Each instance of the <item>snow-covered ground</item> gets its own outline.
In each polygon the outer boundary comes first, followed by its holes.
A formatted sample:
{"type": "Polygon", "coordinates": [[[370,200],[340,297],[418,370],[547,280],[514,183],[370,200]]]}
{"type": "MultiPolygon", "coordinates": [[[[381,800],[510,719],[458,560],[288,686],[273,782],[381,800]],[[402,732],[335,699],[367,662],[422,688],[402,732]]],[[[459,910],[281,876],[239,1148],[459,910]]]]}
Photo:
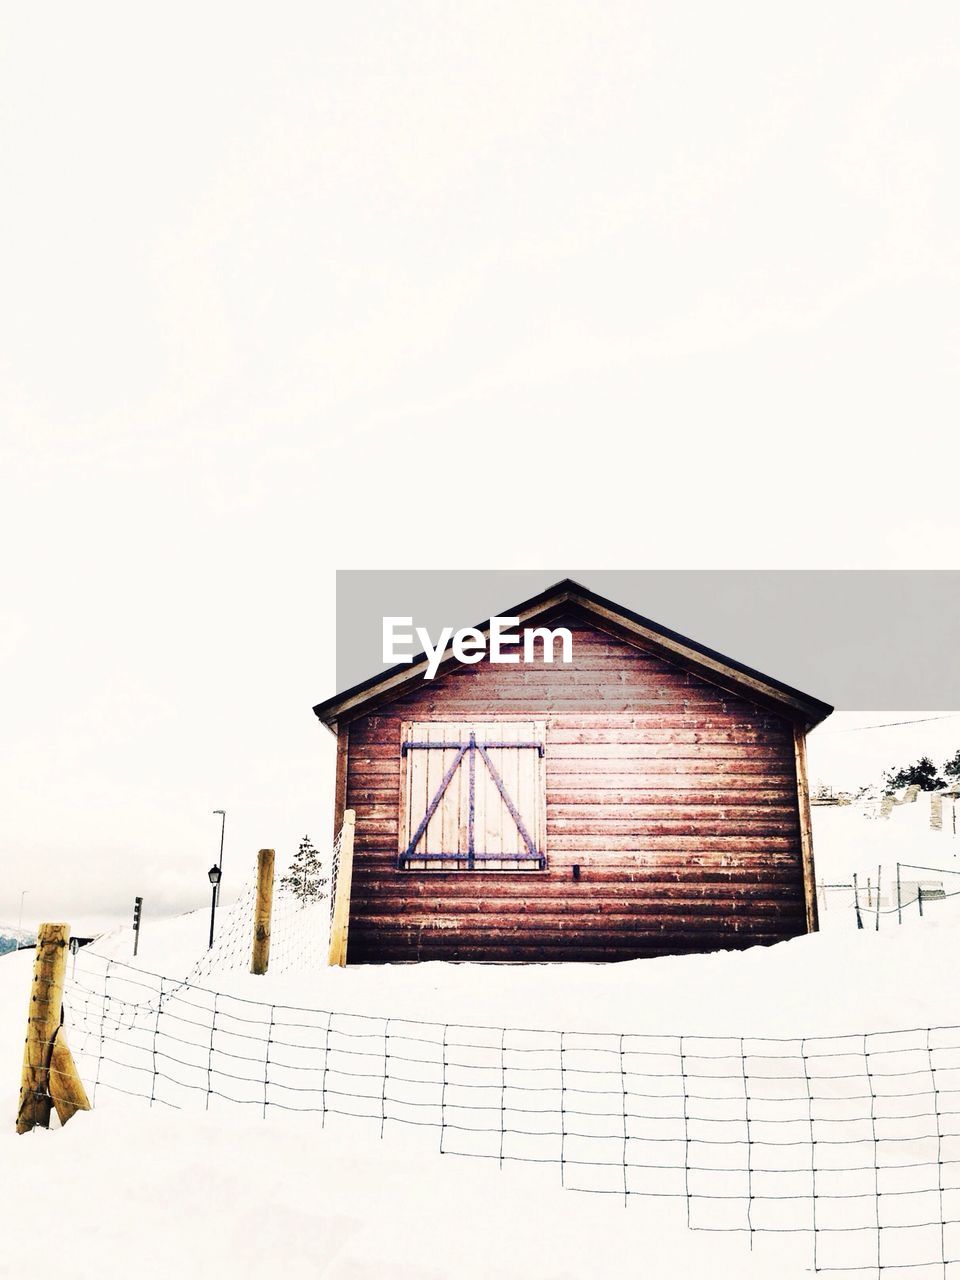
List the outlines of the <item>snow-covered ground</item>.
{"type": "MultiPolygon", "coordinates": [[[[335,1280],[447,1280],[452,1276],[484,1278],[593,1277],[630,1273],[652,1276],[769,1276],[769,1258],[752,1257],[741,1243],[662,1224],[652,1206],[632,1201],[629,1211],[600,1197],[573,1197],[516,1165],[502,1171],[405,1150],[402,1145],[359,1135],[334,1135],[315,1126],[268,1125],[243,1115],[186,1117],[112,1106],[75,1119],[63,1132],[37,1133],[25,1140],[3,1135],[5,1226],[0,1275],[21,1277],[33,1273],[39,1256],[48,1256],[50,1230],[69,1255],[71,1275],[96,1280],[130,1276],[312,1280],[320,1275],[335,1280]]],[[[786,1260],[776,1269],[786,1280],[803,1272],[786,1260]]]]}
{"type": "MultiPolygon", "coordinates": [[[[438,1278],[451,1276],[574,1277],[611,1275],[629,1265],[649,1276],[767,1277],[774,1262],[783,1277],[803,1274],[804,1267],[772,1242],[759,1242],[753,1255],[741,1237],[686,1231],[681,1206],[657,1199],[592,1196],[562,1191],[554,1172],[509,1161],[504,1168],[438,1153],[435,1137],[391,1124],[382,1141],[376,1128],[322,1125],[318,1116],[272,1116],[269,1123],[241,1108],[179,1112],[102,1090],[94,1112],[77,1116],[67,1127],[18,1138],[11,1131],[31,968],[30,953],[19,953],[0,968],[0,1104],[12,1122],[1,1136],[5,1210],[13,1227],[4,1232],[0,1276],[22,1276],[33,1264],[54,1203],[57,1237],[69,1240],[73,1274],[104,1280],[129,1274],[132,1257],[144,1276],[296,1276],[438,1278]]],[[[641,964],[606,970],[573,966],[566,987],[554,970],[429,965],[420,968],[332,971],[289,977],[224,976],[224,989],[260,1000],[336,1001],[340,1009],[389,1008],[416,1016],[478,1017],[509,1014],[539,1022],[547,1014],[574,1027],[629,1016],[641,1027],[653,1019],[633,1008],[659,985],[641,964]]],[[[199,913],[157,928],[138,965],[180,957],[186,937],[203,922],[199,913]]],[[[129,937],[119,933],[107,945],[117,953],[129,952],[129,937]]]]}
{"type": "MultiPolygon", "coordinates": [[[[857,930],[852,909],[822,911],[825,931],[772,948],[602,966],[419,965],[335,970],[287,964],[259,979],[245,972],[244,900],[221,916],[219,950],[193,987],[178,984],[205,956],[208,916],[202,911],[144,927],[135,963],[129,928],[102,937],[94,949],[113,966],[83,951],[68,963],[67,1032],[89,1084],[100,1078],[95,1110],[66,1127],[17,1139],[12,1130],[30,976],[30,952],[0,959],[0,1102],[11,1122],[0,1137],[8,1227],[0,1251],[0,1275],[22,1275],[36,1260],[38,1235],[49,1229],[52,1201],[59,1238],[70,1240],[73,1273],[102,1279],[136,1270],[147,1275],[230,1276],[602,1276],[624,1271],[654,1276],[797,1276],[813,1266],[810,1230],[750,1234],[686,1229],[676,1106],[689,1107],[692,1224],[819,1224],[817,1266],[848,1265],[876,1275],[878,1238],[885,1275],[960,1276],[960,1188],[960,1006],[953,987],[960,897],[928,902],[908,927],[887,913],[879,930],[857,930]],[[527,1122],[498,1118],[513,1144],[500,1168],[497,1103],[461,1101],[472,1071],[494,1071],[507,1064],[511,1109],[526,1101],[527,1122]],[[600,1181],[626,1176],[630,1196],[571,1191],[594,1175],[575,1158],[594,1143],[600,1181]],[[536,1151],[552,1151],[558,1111],[568,1163],[561,1188],[558,1162],[524,1163],[536,1151]],[[653,1121],[666,1125],[661,1169],[643,1171],[653,1121]],[[443,1076],[444,1153],[437,1122],[437,1069],[443,1076]],[[605,1120],[603,1109],[621,1088],[624,1117],[605,1120]],[[478,1137],[466,1121],[491,1119],[478,1137]]],[[[949,867],[958,845],[951,833],[930,833],[924,797],[880,820],[848,807],[814,811],[818,879],[839,883],[902,862],[949,867]]],[[[274,940],[289,958],[305,955],[301,922],[289,916],[274,940]]]]}
{"type": "Polygon", "coordinates": [[[887,817],[880,816],[878,801],[831,806],[814,806],[812,811],[816,868],[822,929],[855,928],[854,893],[850,887],[856,874],[863,927],[875,928],[876,886],[880,883],[880,930],[898,926],[897,895],[897,869],[900,864],[902,918],[905,927],[923,926],[929,919],[946,913],[949,903],[930,898],[923,903],[926,920],[919,920],[917,885],[922,883],[928,891],[941,888],[945,894],[960,893],[960,834],[954,833],[952,801],[944,803],[942,830],[932,830],[930,823],[930,795],[921,792],[914,801],[895,805],[887,817]]]}

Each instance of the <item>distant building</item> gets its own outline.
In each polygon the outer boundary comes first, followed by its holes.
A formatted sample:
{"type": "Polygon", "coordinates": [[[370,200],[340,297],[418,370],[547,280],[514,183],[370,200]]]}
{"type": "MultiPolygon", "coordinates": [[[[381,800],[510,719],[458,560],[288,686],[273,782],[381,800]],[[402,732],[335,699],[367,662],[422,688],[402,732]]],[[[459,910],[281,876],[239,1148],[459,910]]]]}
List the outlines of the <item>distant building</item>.
{"type": "Polygon", "coordinates": [[[958,834],[958,819],[957,810],[960,797],[960,783],[930,793],[930,828],[937,831],[945,831],[954,836],[958,834]]]}
{"type": "Polygon", "coordinates": [[[840,805],[849,805],[853,803],[854,797],[852,793],[845,791],[835,791],[832,787],[821,785],[811,789],[810,803],[815,806],[840,805]]]}

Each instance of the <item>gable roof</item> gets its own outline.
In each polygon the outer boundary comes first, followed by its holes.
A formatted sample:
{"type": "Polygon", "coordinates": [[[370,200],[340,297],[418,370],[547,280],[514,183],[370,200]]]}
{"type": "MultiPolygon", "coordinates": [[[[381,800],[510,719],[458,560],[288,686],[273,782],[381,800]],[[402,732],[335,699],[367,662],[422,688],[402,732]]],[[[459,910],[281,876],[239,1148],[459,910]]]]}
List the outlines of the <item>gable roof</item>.
{"type": "MultiPolygon", "coordinates": [[[[721,654],[597,594],[568,577],[535,596],[496,616],[519,618],[519,626],[535,625],[560,616],[576,615],[592,625],[747,699],[774,711],[809,730],[834,711],[831,705],[721,654]]],[[[399,663],[314,706],[315,715],[335,733],[338,720],[402,695],[421,678],[428,662],[423,652],[407,663],[399,663]]],[[[436,678],[461,665],[450,657],[441,664],[436,678]]],[[[489,619],[477,624],[478,631],[489,634],[489,619]]]]}

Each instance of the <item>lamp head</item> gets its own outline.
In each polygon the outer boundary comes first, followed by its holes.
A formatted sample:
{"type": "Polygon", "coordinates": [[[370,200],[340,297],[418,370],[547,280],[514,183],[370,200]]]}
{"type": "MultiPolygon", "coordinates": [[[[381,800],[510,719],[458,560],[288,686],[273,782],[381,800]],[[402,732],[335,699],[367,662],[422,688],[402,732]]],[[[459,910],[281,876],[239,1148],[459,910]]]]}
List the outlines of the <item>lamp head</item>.
{"type": "Polygon", "coordinates": [[[221,869],[217,866],[212,866],[208,873],[208,877],[212,885],[216,886],[220,882],[221,876],[221,869]]]}

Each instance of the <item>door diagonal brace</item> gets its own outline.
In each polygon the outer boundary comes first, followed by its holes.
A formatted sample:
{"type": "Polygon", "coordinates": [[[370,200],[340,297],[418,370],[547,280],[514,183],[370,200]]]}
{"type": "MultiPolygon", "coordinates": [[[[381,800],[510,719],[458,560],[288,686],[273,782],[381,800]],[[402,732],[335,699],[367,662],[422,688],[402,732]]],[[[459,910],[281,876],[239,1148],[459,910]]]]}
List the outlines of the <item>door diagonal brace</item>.
{"type": "Polygon", "coordinates": [[[505,860],[536,860],[543,869],[546,860],[537,849],[516,806],[507,790],[503,779],[489,755],[489,749],[535,749],[542,758],[545,744],[538,741],[477,743],[475,732],[471,731],[468,742],[405,742],[400,750],[404,756],[412,749],[456,750],[457,754],[445,773],[438,789],[404,852],[399,857],[398,864],[401,869],[409,862],[419,858],[429,862],[432,858],[448,861],[462,859],[472,871],[477,861],[505,860]],[[524,843],[526,853],[518,855],[478,853],[475,846],[476,800],[476,753],[480,755],[524,843]],[[417,854],[416,849],[464,757],[468,755],[468,780],[467,850],[462,854],[445,853],[434,855],[427,853],[417,854]]]}

